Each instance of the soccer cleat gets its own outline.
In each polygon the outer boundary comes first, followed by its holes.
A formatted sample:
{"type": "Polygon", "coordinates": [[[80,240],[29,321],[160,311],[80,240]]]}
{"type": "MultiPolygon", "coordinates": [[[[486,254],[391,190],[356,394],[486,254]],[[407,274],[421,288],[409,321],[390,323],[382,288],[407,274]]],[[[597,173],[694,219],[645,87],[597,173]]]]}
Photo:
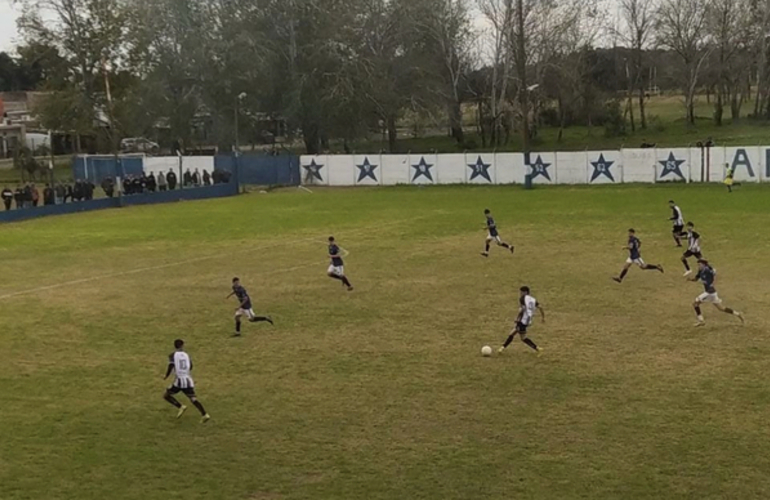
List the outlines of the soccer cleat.
{"type": "Polygon", "coordinates": [[[693,326],[697,327],[701,327],[705,326],[705,321],[700,321],[700,320],[693,326]]]}
{"type": "Polygon", "coordinates": [[[510,253],[513,254],[514,254],[514,247],[512,244],[510,247],[510,253]]]}
{"type": "Polygon", "coordinates": [[[352,286],[348,286],[347,289],[347,291],[353,291],[354,289],[354,287],[352,286]]]}
{"type": "Polygon", "coordinates": [[[659,273],[664,273],[664,270],[662,265],[659,265],[657,266],[659,271],[661,272],[659,273]]]}
{"type": "Polygon", "coordinates": [[[179,408],[176,418],[178,419],[181,418],[187,409],[187,406],[183,405],[179,408]]]}
{"type": "Polygon", "coordinates": [[[202,417],[201,422],[203,424],[207,423],[211,418],[209,414],[207,414],[202,417]]]}
{"type": "Polygon", "coordinates": [[[274,322],[270,316],[266,316],[266,321],[272,325],[274,325],[274,322]]]}
{"type": "Polygon", "coordinates": [[[692,270],[688,270],[682,275],[685,277],[686,277],[692,274],[692,270]]]}
{"type": "Polygon", "coordinates": [[[485,257],[488,257],[489,256],[488,252],[482,252],[481,255],[485,257]]]}
{"type": "Polygon", "coordinates": [[[621,279],[617,277],[613,277],[612,280],[618,283],[622,283],[622,280],[621,279]]]}
{"type": "Polygon", "coordinates": [[[735,314],[740,320],[742,325],[745,325],[745,319],[742,313],[736,311],[735,314]]]}
{"type": "Polygon", "coordinates": [[[538,346],[537,353],[537,358],[542,357],[543,353],[543,349],[539,347],[538,346]]]}
{"type": "Polygon", "coordinates": [[[500,347],[498,350],[498,354],[501,354],[505,351],[505,347],[500,347]]]}
{"type": "Polygon", "coordinates": [[[232,338],[237,338],[241,337],[241,333],[240,332],[236,332],[231,335],[232,338]]]}

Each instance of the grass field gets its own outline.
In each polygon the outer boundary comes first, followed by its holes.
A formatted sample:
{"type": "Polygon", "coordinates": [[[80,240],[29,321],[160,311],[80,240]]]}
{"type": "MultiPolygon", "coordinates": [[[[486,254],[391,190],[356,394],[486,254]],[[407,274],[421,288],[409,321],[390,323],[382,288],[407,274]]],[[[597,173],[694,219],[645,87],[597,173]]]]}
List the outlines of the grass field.
{"type": "Polygon", "coordinates": [[[4,225],[1,232],[0,333],[0,499],[369,499],[768,498],[770,494],[770,405],[768,326],[768,187],[744,186],[730,196],[719,186],[556,187],[526,191],[513,187],[463,187],[318,190],[313,194],[290,190],[218,200],[104,211],[4,225]],[[703,288],[684,280],[667,219],[669,198],[675,198],[703,235],[704,251],[719,271],[718,289],[727,304],[746,311],[747,327],[707,306],[705,329],[695,329],[691,301],[703,288]],[[174,409],[161,399],[167,358],[176,337],[184,338],[195,365],[196,390],[214,419],[202,426],[193,408],[177,422],[174,409]],[[482,359],[479,348],[502,343],[516,313],[517,289],[526,283],[547,310],[547,323],[535,323],[530,336],[546,350],[541,359],[517,341],[505,355],[482,359]],[[260,312],[272,314],[277,326],[244,324],[244,338],[230,339],[235,301],[225,301],[233,275],[240,276],[260,312]],[[629,226],[637,228],[646,261],[666,265],[666,275],[632,270],[623,286],[611,282],[627,257],[621,249],[629,226]],[[332,232],[347,251],[346,268],[357,290],[349,294],[326,276],[325,239],[332,232]],[[490,259],[480,258],[484,207],[494,210],[502,235],[517,245],[515,256],[494,248],[490,259]]]}

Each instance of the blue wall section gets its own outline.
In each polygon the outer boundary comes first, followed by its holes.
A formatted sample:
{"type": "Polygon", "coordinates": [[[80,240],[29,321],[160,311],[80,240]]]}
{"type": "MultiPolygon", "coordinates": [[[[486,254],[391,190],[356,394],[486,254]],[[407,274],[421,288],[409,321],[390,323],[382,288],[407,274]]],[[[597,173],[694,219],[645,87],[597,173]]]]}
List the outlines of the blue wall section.
{"type": "Polygon", "coordinates": [[[299,157],[292,155],[269,156],[265,155],[244,155],[237,157],[220,155],[215,157],[215,169],[232,171],[235,164],[238,168],[238,181],[242,184],[271,185],[299,185],[300,181],[299,166],[299,157]]]}
{"type": "Polygon", "coordinates": [[[155,204],[186,200],[196,200],[237,195],[238,189],[237,183],[229,182],[231,183],[190,189],[126,196],[119,198],[109,198],[80,202],[6,211],[0,212],[0,222],[12,222],[54,215],[60,215],[111,208],[118,208],[124,206],[155,204]]]}

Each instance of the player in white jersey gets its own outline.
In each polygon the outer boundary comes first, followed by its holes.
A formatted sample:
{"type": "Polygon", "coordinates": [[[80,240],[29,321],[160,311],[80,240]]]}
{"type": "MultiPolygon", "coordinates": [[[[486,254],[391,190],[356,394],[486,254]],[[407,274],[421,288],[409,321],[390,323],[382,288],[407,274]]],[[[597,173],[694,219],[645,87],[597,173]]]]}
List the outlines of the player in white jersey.
{"type": "Polygon", "coordinates": [[[681,237],[685,236],[684,229],[684,220],[682,211],[676,204],[674,200],[670,200],[669,205],[672,211],[672,216],[669,220],[673,222],[672,234],[678,248],[682,246],[681,241],[681,237]]]}
{"type": "Polygon", "coordinates": [[[534,318],[535,312],[539,310],[544,323],[545,321],[545,315],[544,310],[535,298],[531,296],[529,287],[525,286],[520,288],[519,311],[514,329],[510,333],[504,344],[497,352],[502,353],[513,341],[515,336],[518,334],[523,343],[524,343],[534,350],[540,355],[542,351],[527,335],[527,328],[531,325],[534,318]]]}
{"type": "Polygon", "coordinates": [[[190,357],[184,350],[184,340],[178,339],[174,341],[175,352],[169,356],[169,362],[164,380],[168,378],[172,372],[175,372],[175,381],[165,390],[164,399],[179,410],[176,418],[180,418],[188,408],[173,397],[180,392],[184,393],[201,414],[202,418],[201,422],[206,423],[210,418],[203,406],[197,399],[194,386],[194,382],[190,374],[192,367],[192,362],[190,357]]]}

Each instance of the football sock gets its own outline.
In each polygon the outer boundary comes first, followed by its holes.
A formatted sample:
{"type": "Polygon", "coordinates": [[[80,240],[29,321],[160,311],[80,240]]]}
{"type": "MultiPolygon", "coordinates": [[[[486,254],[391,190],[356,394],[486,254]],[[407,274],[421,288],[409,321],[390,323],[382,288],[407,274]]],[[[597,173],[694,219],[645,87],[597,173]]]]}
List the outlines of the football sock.
{"type": "Polygon", "coordinates": [[[236,332],[240,333],[241,329],[241,322],[240,320],[236,320],[236,332]]]}
{"type": "Polygon", "coordinates": [[[514,334],[511,334],[506,340],[504,344],[503,343],[503,348],[507,348],[512,342],[514,338],[514,334]]]}
{"type": "Polygon", "coordinates": [[[344,285],[348,287],[352,286],[347,277],[343,276],[341,279],[344,285]]]}
{"type": "Polygon", "coordinates": [[[270,320],[266,317],[261,316],[257,316],[251,319],[250,318],[250,322],[265,322],[270,320]]]}
{"type": "Polygon", "coordinates": [[[501,246],[507,249],[510,249],[510,245],[506,243],[501,243],[501,246]]]}
{"type": "Polygon", "coordinates": [[[724,312],[728,314],[735,314],[735,311],[733,309],[729,308],[725,308],[724,312]]]}
{"type": "Polygon", "coordinates": [[[626,275],[627,275],[628,271],[628,269],[623,269],[619,277],[620,280],[623,280],[626,275]]]}
{"type": "Polygon", "coordinates": [[[343,280],[343,278],[339,276],[332,274],[333,275],[329,275],[332,279],[339,280],[343,280]]]}
{"type": "Polygon", "coordinates": [[[659,270],[659,266],[651,265],[648,264],[642,269],[647,270],[659,270]]]}
{"type": "Polygon", "coordinates": [[[193,402],[193,404],[198,410],[201,414],[203,416],[207,415],[206,414],[203,405],[197,400],[193,402]]]}
{"type": "Polygon", "coordinates": [[[523,341],[524,343],[534,350],[537,351],[538,349],[537,345],[531,340],[528,338],[523,339],[523,341]]]}
{"type": "Polygon", "coordinates": [[[691,270],[688,261],[684,258],[682,258],[682,262],[686,270],[689,271],[691,270]]]}
{"type": "Polygon", "coordinates": [[[172,405],[177,408],[181,408],[182,404],[172,396],[169,394],[164,394],[164,399],[172,405]]]}
{"type": "Polygon", "coordinates": [[[486,243],[485,248],[485,252],[489,252],[490,247],[489,243],[486,243]]]}
{"type": "Polygon", "coordinates": [[[697,316],[700,318],[702,316],[702,312],[700,306],[695,306],[694,308],[697,316]]]}

